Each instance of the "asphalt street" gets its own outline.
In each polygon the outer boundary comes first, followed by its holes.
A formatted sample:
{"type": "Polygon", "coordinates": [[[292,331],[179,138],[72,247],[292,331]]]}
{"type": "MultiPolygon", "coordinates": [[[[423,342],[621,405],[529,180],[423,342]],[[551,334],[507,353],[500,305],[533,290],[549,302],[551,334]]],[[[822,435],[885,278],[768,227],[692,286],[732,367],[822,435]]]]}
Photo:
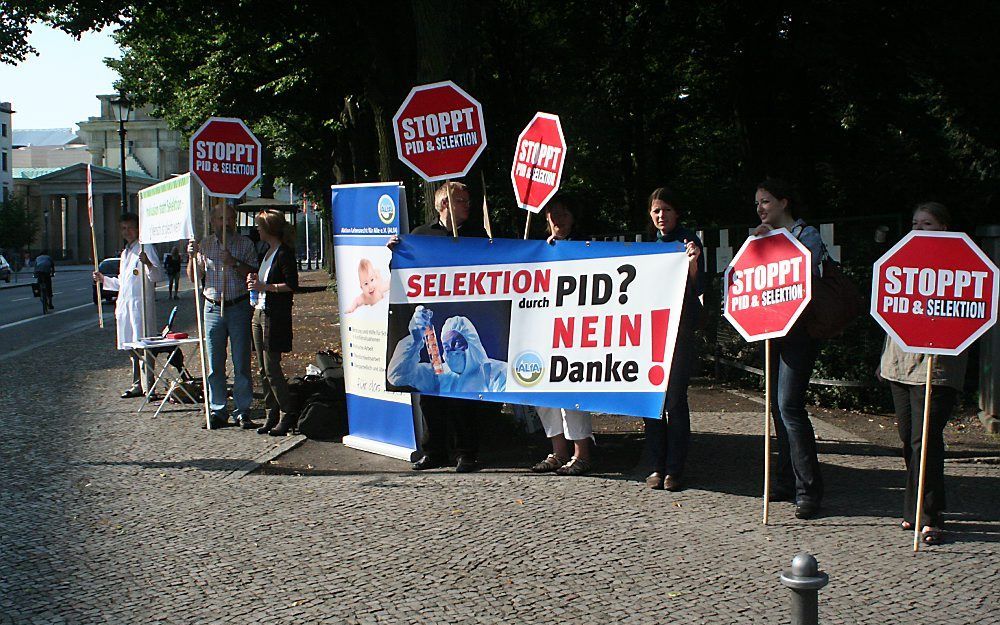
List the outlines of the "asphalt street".
{"type": "MultiPolygon", "coordinates": [[[[29,284],[34,280],[21,275],[18,283],[13,282],[0,289],[0,360],[25,351],[44,346],[87,329],[98,325],[97,306],[93,303],[90,271],[85,269],[58,270],[53,281],[53,297],[54,309],[43,316],[39,300],[33,296],[29,284]],[[15,288],[9,288],[16,284],[25,285],[15,288]]],[[[163,282],[157,289],[158,312],[161,316],[171,308],[171,303],[166,298],[167,285],[163,282]]],[[[114,303],[105,303],[103,307],[106,328],[110,328],[109,340],[114,341],[114,303]]],[[[191,285],[182,279],[181,286],[182,297],[190,294],[191,285]]]]}

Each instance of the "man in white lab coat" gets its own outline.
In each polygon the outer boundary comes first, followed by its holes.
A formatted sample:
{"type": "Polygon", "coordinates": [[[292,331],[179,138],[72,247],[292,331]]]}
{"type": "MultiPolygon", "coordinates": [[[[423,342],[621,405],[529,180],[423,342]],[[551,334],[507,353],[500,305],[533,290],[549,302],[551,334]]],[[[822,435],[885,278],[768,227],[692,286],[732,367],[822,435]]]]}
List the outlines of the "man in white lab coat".
{"type": "MultiPolygon", "coordinates": [[[[144,394],[141,382],[139,357],[126,347],[125,343],[138,341],[154,334],[156,325],[155,282],[163,280],[164,273],[154,246],[138,244],[139,222],[136,213],[125,213],[121,219],[121,234],[126,243],[121,255],[118,278],[105,276],[99,272],[93,272],[94,281],[100,281],[103,288],[118,291],[115,313],[117,325],[117,349],[128,351],[132,364],[132,386],[121,394],[122,398],[140,397],[144,394]],[[145,328],[142,296],[145,290],[145,328]],[[143,278],[147,282],[143,288],[143,278]]],[[[151,358],[147,358],[145,364],[146,392],[150,390],[153,383],[153,369],[151,358]]]]}

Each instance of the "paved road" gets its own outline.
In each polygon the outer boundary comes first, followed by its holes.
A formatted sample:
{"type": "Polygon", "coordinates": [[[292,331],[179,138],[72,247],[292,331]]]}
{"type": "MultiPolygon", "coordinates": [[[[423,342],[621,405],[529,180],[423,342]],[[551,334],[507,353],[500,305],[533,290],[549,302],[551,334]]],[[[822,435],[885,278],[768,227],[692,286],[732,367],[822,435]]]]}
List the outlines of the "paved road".
{"type": "Polygon", "coordinates": [[[809,522],[794,520],[790,504],[775,504],[770,527],[760,526],[759,413],[694,413],[695,440],[689,465],[691,488],[681,493],[651,492],[616,472],[585,478],[539,477],[514,467],[495,467],[478,474],[394,471],[305,477],[238,475],[247,460],[273,449],[276,440],[240,430],[202,431],[198,412],[172,408],[159,418],[134,414],[135,403],[115,398],[128,368],[100,331],[91,327],[61,341],[63,356],[56,365],[37,349],[0,362],[0,586],[0,624],[156,623],[569,623],[788,623],[788,592],[778,584],[778,573],[800,549],[816,554],[832,582],[820,595],[823,624],[984,624],[1000,622],[996,591],[1000,584],[998,467],[950,462],[947,471],[955,541],[914,556],[908,534],[897,529],[902,475],[900,459],[874,452],[848,433],[818,422],[828,492],[825,517],[809,522]],[[6,382],[21,371],[38,371],[49,365],[52,375],[21,377],[17,386],[6,382]]]}
{"type": "MultiPolygon", "coordinates": [[[[97,325],[97,307],[93,303],[90,271],[57,271],[53,282],[54,310],[42,315],[39,299],[33,297],[30,287],[0,289],[0,359],[38,347],[48,345],[65,337],[97,325]]],[[[165,283],[158,286],[157,295],[158,314],[162,317],[177,302],[167,300],[167,288],[165,283]]],[[[114,342],[114,303],[104,303],[105,326],[111,329],[110,342],[114,342]]],[[[190,307],[191,285],[182,277],[181,285],[183,301],[182,307],[190,307]]]]}

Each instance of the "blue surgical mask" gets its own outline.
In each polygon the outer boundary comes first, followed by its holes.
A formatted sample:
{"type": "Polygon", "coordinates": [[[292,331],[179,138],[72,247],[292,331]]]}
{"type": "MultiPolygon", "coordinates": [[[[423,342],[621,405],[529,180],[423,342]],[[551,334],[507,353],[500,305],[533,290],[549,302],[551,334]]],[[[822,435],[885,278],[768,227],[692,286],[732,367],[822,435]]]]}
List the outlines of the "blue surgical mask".
{"type": "Polygon", "coordinates": [[[460,374],[464,371],[466,364],[466,352],[463,350],[446,350],[445,355],[445,360],[450,370],[456,374],[460,374]]]}

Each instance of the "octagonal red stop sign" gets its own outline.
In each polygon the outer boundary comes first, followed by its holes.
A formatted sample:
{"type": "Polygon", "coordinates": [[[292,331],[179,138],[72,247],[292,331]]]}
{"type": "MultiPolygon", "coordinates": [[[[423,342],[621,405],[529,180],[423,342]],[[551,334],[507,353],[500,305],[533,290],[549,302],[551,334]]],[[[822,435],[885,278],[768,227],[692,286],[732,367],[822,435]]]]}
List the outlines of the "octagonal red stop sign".
{"type": "Polygon", "coordinates": [[[212,117],[208,120],[190,137],[190,171],[204,186],[208,195],[215,197],[241,198],[261,176],[261,144],[241,119],[212,117]]]}
{"type": "Polygon", "coordinates": [[[761,236],[748,238],[725,271],[725,306],[724,315],[748,342],[785,336],[810,302],[812,293],[811,252],[785,229],[778,229],[761,236]]]}
{"type": "Polygon", "coordinates": [[[958,355],[997,321],[998,267],[962,232],[911,231],[873,265],[871,314],[892,338],[907,352],[958,355]]]}
{"type": "Polygon", "coordinates": [[[413,88],[392,119],[398,158],[428,182],[465,176],[486,146],[485,126],[481,104],[450,80],[413,88]]]}
{"type": "Polygon", "coordinates": [[[557,191],[560,185],[566,151],[566,143],[558,116],[539,111],[518,137],[511,173],[511,177],[518,204],[521,208],[537,213],[557,191]]]}

